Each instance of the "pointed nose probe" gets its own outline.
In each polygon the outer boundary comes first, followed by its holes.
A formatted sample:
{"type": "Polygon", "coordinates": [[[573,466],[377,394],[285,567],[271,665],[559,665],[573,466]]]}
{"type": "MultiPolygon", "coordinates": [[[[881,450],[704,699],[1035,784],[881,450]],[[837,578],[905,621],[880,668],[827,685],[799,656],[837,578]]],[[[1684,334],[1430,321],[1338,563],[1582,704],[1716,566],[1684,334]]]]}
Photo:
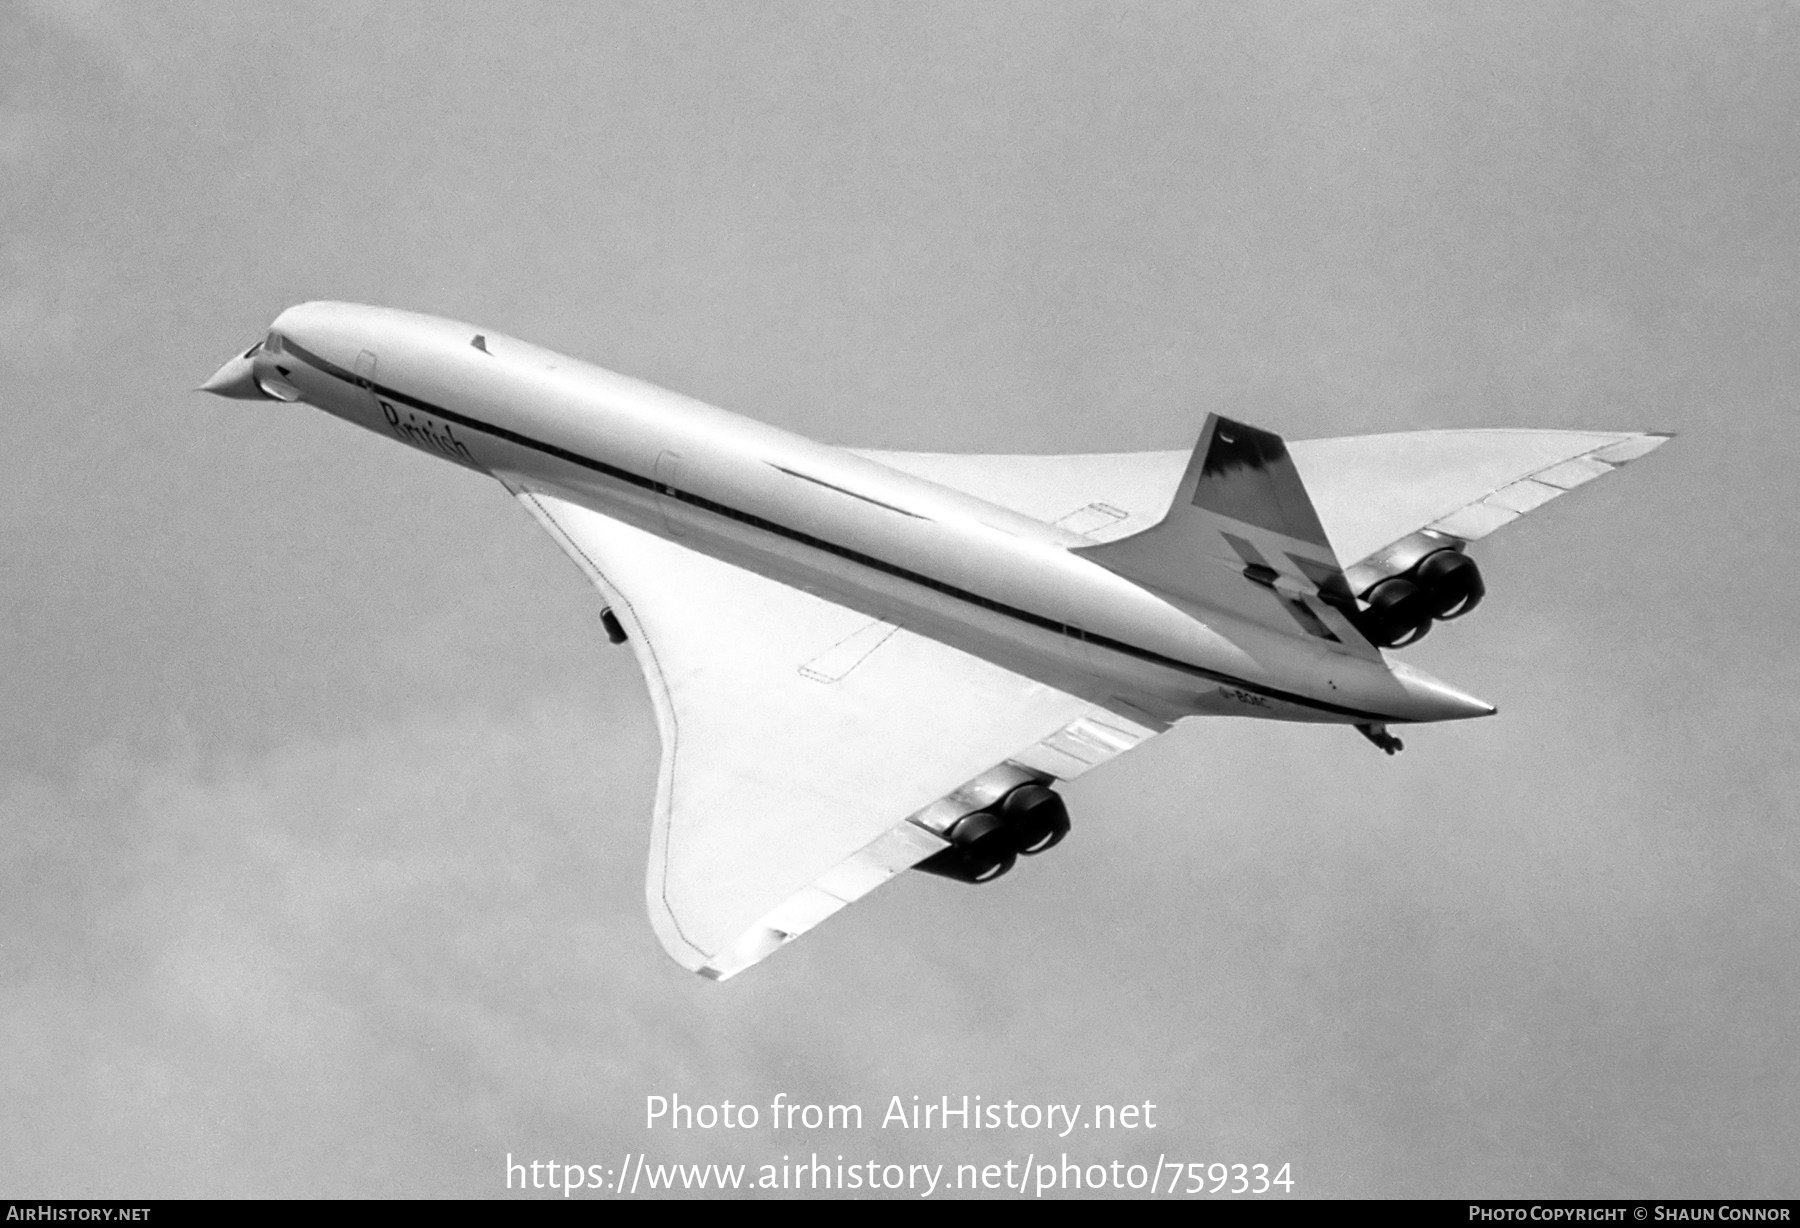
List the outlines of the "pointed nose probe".
{"type": "Polygon", "coordinates": [[[253,359],[244,355],[237,355],[224,364],[195,390],[233,399],[262,400],[266,398],[256,383],[253,359]]]}

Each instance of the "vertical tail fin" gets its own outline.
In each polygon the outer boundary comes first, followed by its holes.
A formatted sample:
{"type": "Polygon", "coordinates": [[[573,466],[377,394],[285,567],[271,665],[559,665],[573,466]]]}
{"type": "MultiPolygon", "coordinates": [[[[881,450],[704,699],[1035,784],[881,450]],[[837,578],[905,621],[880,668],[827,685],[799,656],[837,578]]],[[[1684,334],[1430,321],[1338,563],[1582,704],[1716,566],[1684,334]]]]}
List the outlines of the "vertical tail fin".
{"type": "Polygon", "coordinates": [[[1108,544],[1074,548],[1076,552],[1144,586],[1229,612],[1286,633],[1302,633],[1356,656],[1379,656],[1353,624],[1357,608],[1343,571],[1284,441],[1278,434],[1210,414],[1168,512],[1158,524],[1143,532],[1108,544]]]}

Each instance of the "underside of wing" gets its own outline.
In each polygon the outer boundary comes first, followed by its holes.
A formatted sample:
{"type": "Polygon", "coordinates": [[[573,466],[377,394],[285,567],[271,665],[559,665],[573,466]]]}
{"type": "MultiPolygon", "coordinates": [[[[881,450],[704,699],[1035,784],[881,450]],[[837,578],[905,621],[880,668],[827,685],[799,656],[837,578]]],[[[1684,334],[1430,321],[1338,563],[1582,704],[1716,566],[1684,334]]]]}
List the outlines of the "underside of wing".
{"type": "Polygon", "coordinates": [[[747,967],[894,875],[945,850],[954,821],[991,802],[995,789],[1075,775],[1157,731],[1142,714],[1118,714],[886,622],[705,556],[570,502],[514,485],[519,500],[600,588],[639,659],[659,721],[663,750],[646,892],[653,925],[668,952],[687,968],[721,979],[747,967]]]}

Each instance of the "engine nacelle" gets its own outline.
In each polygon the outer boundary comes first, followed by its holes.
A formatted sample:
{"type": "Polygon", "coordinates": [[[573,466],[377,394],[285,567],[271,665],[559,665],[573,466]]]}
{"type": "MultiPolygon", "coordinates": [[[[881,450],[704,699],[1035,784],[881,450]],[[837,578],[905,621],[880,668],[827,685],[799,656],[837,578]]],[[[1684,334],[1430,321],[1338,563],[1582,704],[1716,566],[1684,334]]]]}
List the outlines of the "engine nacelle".
{"type": "Polygon", "coordinates": [[[1415,582],[1428,594],[1434,619],[1445,620],[1457,618],[1473,610],[1485,596],[1485,585],[1475,561],[1458,550],[1445,548],[1427,556],[1415,568],[1415,582]]]}
{"type": "Polygon", "coordinates": [[[1476,563],[1457,548],[1444,547],[1427,554],[1406,571],[1380,580],[1362,594],[1369,607],[1359,617],[1359,629],[1377,646],[1387,648],[1403,647],[1423,638],[1435,620],[1455,619],[1473,610],[1485,594],[1485,586],[1476,563]]]}
{"type": "Polygon", "coordinates": [[[991,807],[960,817],[943,834],[951,845],[916,865],[914,869],[964,882],[981,883],[992,881],[1011,869],[1020,855],[1034,855],[1048,850],[1066,837],[1072,827],[1066,806],[1060,797],[1040,782],[1021,783],[991,807]]]}

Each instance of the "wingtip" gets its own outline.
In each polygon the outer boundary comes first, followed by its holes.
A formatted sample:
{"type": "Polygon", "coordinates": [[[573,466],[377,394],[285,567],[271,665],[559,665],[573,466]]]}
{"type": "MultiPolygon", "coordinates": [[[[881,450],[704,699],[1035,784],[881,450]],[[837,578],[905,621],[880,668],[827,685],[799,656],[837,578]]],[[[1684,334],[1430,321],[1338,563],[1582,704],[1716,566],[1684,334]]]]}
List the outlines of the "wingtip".
{"type": "Polygon", "coordinates": [[[1663,432],[1634,432],[1619,435],[1614,442],[1599,448],[1588,454],[1593,459],[1614,467],[1624,466],[1656,450],[1673,437],[1673,433],[1663,432]]]}

